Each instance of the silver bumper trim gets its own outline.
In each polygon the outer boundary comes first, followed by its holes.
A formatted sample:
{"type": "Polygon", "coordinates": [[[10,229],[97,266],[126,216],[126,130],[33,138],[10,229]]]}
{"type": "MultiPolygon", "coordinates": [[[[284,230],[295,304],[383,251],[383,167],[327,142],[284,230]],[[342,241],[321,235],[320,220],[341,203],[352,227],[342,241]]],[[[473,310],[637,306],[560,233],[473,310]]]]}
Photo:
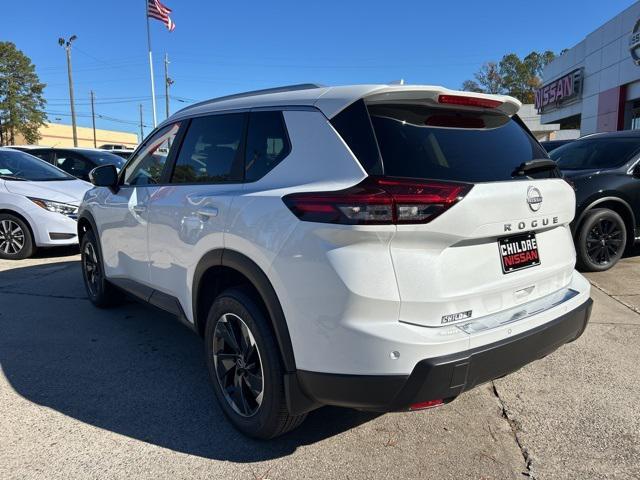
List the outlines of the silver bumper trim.
{"type": "Polygon", "coordinates": [[[579,292],[570,288],[565,288],[554,293],[515,307],[493,314],[454,325],[459,329],[468,334],[473,334],[492,329],[525,319],[538,314],[562,304],[577,296],[579,292]]]}

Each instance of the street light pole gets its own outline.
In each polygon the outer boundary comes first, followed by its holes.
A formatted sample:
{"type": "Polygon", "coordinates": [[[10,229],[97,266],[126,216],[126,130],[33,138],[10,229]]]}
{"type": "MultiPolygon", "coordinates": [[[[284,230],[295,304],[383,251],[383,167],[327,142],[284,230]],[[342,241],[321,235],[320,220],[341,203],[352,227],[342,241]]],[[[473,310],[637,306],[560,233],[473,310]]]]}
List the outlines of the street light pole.
{"type": "Polygon", "coordinates": [[[94,148],[97,148],[96,132],[95,115],[94,103],[95,97],[93,90],[90,91],[91,107],[92,118],[93,134],[93,138],[94,148]]]}
{"type": "Polygon", "coordinates": [[[74,97],[71,60],[71,43],[77,39],[77,35],[73,35],[67,40],[61,37],[58,40],[59,45],[65,48],[66,52],[68,76],[69,90],[70,106],[72,123],[73,139],[74,146],[77,147],[78,145],[77,130],[74,97]]]}

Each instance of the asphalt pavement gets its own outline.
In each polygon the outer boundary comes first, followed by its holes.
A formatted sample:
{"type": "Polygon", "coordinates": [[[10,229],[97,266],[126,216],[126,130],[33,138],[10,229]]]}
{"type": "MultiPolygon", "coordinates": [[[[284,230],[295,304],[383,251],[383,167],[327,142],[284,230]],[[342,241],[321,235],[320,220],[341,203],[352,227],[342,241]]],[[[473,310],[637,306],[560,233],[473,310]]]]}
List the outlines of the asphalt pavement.
{"type": "Polygon", "coordinates": [[[581,339],[509,376],[466,393],[447,406],[421,412],[380,415],[329,407],[312,412],[300,429],[270,442],[251,441],[236,432],[225,420],[213,397],[206,370],[201,339],[169,315],[131,301],[113,310],[96,310],[85,298],[76,248],[41,252],[38,258],[15,262],[0,261],[0,479],[138,478],[303,479],[565,479],[640,478],[640,255],[632,255],[610,272],[590,275],[595,303],[591,322],[581,339]]]}

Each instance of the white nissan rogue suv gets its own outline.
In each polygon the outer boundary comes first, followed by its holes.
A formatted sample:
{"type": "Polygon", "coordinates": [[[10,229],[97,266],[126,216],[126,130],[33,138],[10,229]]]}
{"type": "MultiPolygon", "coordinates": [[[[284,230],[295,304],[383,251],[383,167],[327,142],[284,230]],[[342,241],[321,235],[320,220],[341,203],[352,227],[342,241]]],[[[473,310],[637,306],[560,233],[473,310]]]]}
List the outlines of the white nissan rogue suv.
{"type": "Polygon", "coordinates": [[[298,85],[219,98],[190,106],[167,119],[142,143],[119,174],[113,166],[99,166],[90,173],[94,188],[85,195],[78,221],[84,279],[89,298],[98,308],[112,305],[126,292],[174,314],[205,339],[206,359],[217,399],[230,421],[246,435],[269,439],[297,427],[311,410],[326,404],[376,411],[418,410],[447,403],[468,389],[511,372],[582,335],[591,311],[590,284],[574,269],[575,253],[569,225],[575,212],[574,191],[516,114],[521,104],[512,97],[453,91],[437,86],[364,85],[337,87],[298,85]]]}

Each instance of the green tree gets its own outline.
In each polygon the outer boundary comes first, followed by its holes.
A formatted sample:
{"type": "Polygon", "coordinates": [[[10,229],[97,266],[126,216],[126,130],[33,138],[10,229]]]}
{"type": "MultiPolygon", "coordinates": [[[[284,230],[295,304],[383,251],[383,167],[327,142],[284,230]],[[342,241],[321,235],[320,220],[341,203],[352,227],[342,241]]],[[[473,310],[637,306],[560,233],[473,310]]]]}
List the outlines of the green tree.
{"type": "Polygon", "coordinates": [[[486,93],[500,93],[514,96],[524,103],[533,103],[536,89],[540,86],[542,71],[547,64],[555,58],[555,54],[551,50],[541,53],[533,51],[521,59],[516,54],[512,53],[503,56],[499,63],[491,62],[486,62],[475,75],[475,80],[466,80],[461,87],[465,90],[486,93]]]}
{"type": "Polygon", "coordinates": [[[503,87],[507,94],[516,97],[524,103],[533,103],[536,89],[541,85],[541,75],[544,68],[555,56],[553,52],[547,51],[543,53],[534,52],[530,53],[521,60],[516,54],[509,54],[504,56],[500,62],[500,72],[502,79],[503,87]]]}
{"type": "Polygon", "coordinates": [[[9,145],[15,143],[17,133],[22,135],[27,143],[36,143],[39,138],[38,128],[44,124],[46,117],[44,109],[46,103],[43,97],[44,84],[40,82],[30,59],[11,42],[0,42],[0,145],[9,145]]]}

